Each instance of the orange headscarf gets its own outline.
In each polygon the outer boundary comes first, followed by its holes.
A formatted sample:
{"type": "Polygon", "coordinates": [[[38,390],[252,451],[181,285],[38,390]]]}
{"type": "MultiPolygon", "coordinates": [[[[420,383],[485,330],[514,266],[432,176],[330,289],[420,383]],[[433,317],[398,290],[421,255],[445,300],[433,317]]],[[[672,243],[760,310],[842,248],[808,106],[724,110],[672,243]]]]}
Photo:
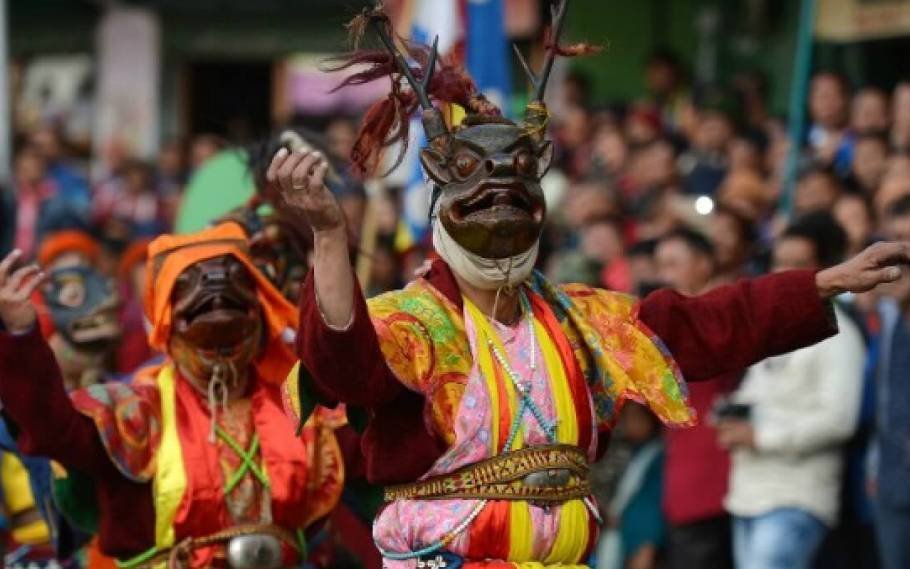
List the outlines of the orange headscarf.
{"type": "Polygon", "coordinates": [[[162,235],[148,245],[147,273],[144,300],[145,313],[152,326],[148,336],[151,347],[166,352],[172,324],[171,292],[178,276],[194,263],[224,255],[231,255],[245,265],[256,282],[259,301],[265,318],[266,345],[253,364],[263,380],[275,384],[281,384],[296,361],[292,346],[286,339],[289,332],[296,332],[298,325],[298,315],[295,309],[254,266],[248,252],[246,235],[239,224],[228,222],[192,234],[184,235],[162,235]]]}
{"type": "Polygon", "coordinates": [[[97,260],[100,250],[98,242],[85,232],[77,230],[63,230],[51,234],[45,237],[37,254],[37,259],[40,265],[47,266],[62,255],[73,252],[83,254],[92,264],[97,260]]]}

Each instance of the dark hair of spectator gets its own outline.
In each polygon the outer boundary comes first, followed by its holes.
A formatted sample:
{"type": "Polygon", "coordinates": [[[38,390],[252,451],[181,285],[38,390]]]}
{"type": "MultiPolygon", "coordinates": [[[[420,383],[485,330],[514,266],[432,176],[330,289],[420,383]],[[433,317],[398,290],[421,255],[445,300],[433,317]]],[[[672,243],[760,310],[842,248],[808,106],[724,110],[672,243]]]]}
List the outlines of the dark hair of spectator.
{"type": "Polygon", "coordinates": [[[662,46],[654,49],[648,56],[646,60],[646,66],[658,65],[662,65],[673,68],[677,74],[678,79],[682,73],[682,64],[678,55],[677,55],[672,49],[662,46]]]}
{"type": "Polygon", "coordinates": [[[714,216],[725,216],[731,218],[735,223],[738,235],[741,241],[751,247],[757,241],[758,237],[756,229],[752,220],[738,211],[738,210],[725,204],[721,203],[715,205],[714,216]]]}
{"type": "Polygon", "coordinates": [[[616,230],[620,232],[622,231],[622,226],[623,222],[621,217],[613,214],[600,214],[584,220],[583,227],[591,227],[597,225],[607,225],[611,226],[616,230]]]}
{"type": "Polygon", "coordinates": [[[593,82],[589,74],[581,70],[575,69],[570,69],[566,75],[565,80],[566,82],[574,84],[577,88],[580,95],[580,100],[577,102],[586,107],[590,104],[591,95],[593,91],[593,82]]]}
{"type": "Polygon", "coordinates": [[[769,138],[767,134],[761,130],[749,128],[742,131],[738,137],[751,145],[760,155],[764,156],[768,149],[769,145],[769,138]]]}
{"type": "Polygon", "coordinates": [[[781,239],[790,238],[802,238],[811,242],[815,250],[817,263],[822,267],[828,267],[838,264],[843,260],[847,246],[847,237],[846,233],[829,212],[819,211],[804,215],[791,224],[782,234],[781,239]]]}
{"type": "Polygon", "coordinates": [[[661,243],[674,240],[682,241],[690,250],[696,254],[708,257],[713,260],[715,252],[713,245],[708,238],[701,233],[692,229],[685,227],[679,227],[663,235],[657,242],[661,243]]]}
{"type": "Polygon", "coordinates": [[[856,133],[855,138],[854,145],[864,142],[871,141],[878,142],[887,151],[890,145],[887,133],[879,131],[868,131],[861,133],[856,133]]]}
{"type": "Polygon", "coordinates": [[[816,79],[820,77],[827,77],[833,79],[838,85],[841,91],[844,96],[850,96],[853,90],[852,86],[846,76],[838,72],[830,70],[819,70],[813,75],[812,80],[816,79]]]}
{"type": "Polygon", "coordinates": [[[653,257],[655,253],[658,242],[658,239],[649,239],[636,242],[628,248],[626,255],[628,257],[653,257]]]}
{"type": "Polygon", "coordinates": [[[810,177],[818,175],[819,176],[824,176],[837,185],[841,185],[840,180],[831,168],[827,166],[813,162],[809,162],[799,173],[798,182],[801,182],[810,177]]]}
{"type": "Polygon", "coordinates": [[[892,218],[910,215],[910,193],[897,199],[887,208],[887,217],[892,218]]]}

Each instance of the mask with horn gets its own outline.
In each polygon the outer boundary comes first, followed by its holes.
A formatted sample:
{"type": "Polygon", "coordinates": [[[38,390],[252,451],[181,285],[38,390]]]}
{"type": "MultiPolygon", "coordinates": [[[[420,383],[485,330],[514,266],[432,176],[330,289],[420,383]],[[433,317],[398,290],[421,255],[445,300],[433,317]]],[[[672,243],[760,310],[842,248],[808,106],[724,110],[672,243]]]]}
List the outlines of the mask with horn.
{"type": "Polygon", "coordinates": [[[432,190],[430,214],[433,219],[434,246],[455,272],[473,284],[489,290],[514,284],[526,278],[533,267],[547,209],[540,183],[553,158],[553,145],[545,136],[549,116],[543,98],[556,55],[576,55],[591,49],[586,46],[559,46],[558,37],[565,17],[567,2],[563,0],[552,10],[552,31],[543,68],[538,75],[520,58],[535,91],[521,124],[503,117],[498,109],[483,96],[467,73],[450,58],[437,58],[437,42],[430,49],[398,38],[381,6],[364,12],[349,25],[356,45],[368,26],[374,28],[383,46],[378,50],[357,50],[332,69],[339,70],[366,64],[366,70],[350,75],[339,87],[364,83],[383,77],[391,77],[390,94],[368,110],[350,159],[362,174],[374,172],[382,151],[394,142],[407,143],[409,117],[419,109],[428,144],[420,153],[420,160],[432,190]],[[467,115],[458,126],[450,126],[445,117],[446,107],[461,106],[467,115]]]}

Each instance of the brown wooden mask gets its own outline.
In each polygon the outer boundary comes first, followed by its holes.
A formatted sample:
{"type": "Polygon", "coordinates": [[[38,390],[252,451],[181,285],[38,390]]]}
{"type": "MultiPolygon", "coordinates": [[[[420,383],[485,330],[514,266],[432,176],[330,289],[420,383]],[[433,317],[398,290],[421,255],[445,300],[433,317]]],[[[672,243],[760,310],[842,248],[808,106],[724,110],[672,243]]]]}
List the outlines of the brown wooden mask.
{"type": "Polygon", "coordinates": [[[263,337],[263,323],[255,282],[246,267],[231,255],[224,255],[195,263],[185,270],[177,279],[171,294],[173,326],[169,343],[170,354],[182,370],[189,373],[197,380],[208,380],[216,363],[226,364],[230,368],[240,370],[250,364],[262,347],[263,337]]]}
{"type": "Polygon", "coordinates": [[[549,141],[536,142],[525,129],[501,119],[496,121],[466,126],[449,135],[447,147],[444,151],[432,146],[421,150],[421,162],[432,182],[435,213],[449,235],[466,250],[484,258],[497,259],[507,258],[528,251],[540,237],[547,208],[539,182],[551,164],[553,147],[549,141]]]}

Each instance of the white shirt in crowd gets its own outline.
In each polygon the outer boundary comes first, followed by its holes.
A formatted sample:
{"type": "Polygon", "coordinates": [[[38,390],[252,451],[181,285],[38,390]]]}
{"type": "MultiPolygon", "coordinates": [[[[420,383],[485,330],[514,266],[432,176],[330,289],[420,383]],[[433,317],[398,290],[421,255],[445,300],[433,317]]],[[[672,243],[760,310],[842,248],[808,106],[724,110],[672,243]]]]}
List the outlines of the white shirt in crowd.
{"type": "Polygon", "coordinates": [[[839,308],[835,308],[839,331],[837,335],[815,345],[787,354],[762,361],[749,369],[740,388],[733,396],[737,402],[751,405],[751,419],[755,432],[756,450],[738,449],[732,453],[731,479],[725,507],[735,516],[746,517],[758,516],[779,508],[791,507],[807,511],[829,526],[834,525],[838,516],[843,464],[842,444],[851,437],[857,426],[862,390],[865,347],[859,329],[839,308]]]}

